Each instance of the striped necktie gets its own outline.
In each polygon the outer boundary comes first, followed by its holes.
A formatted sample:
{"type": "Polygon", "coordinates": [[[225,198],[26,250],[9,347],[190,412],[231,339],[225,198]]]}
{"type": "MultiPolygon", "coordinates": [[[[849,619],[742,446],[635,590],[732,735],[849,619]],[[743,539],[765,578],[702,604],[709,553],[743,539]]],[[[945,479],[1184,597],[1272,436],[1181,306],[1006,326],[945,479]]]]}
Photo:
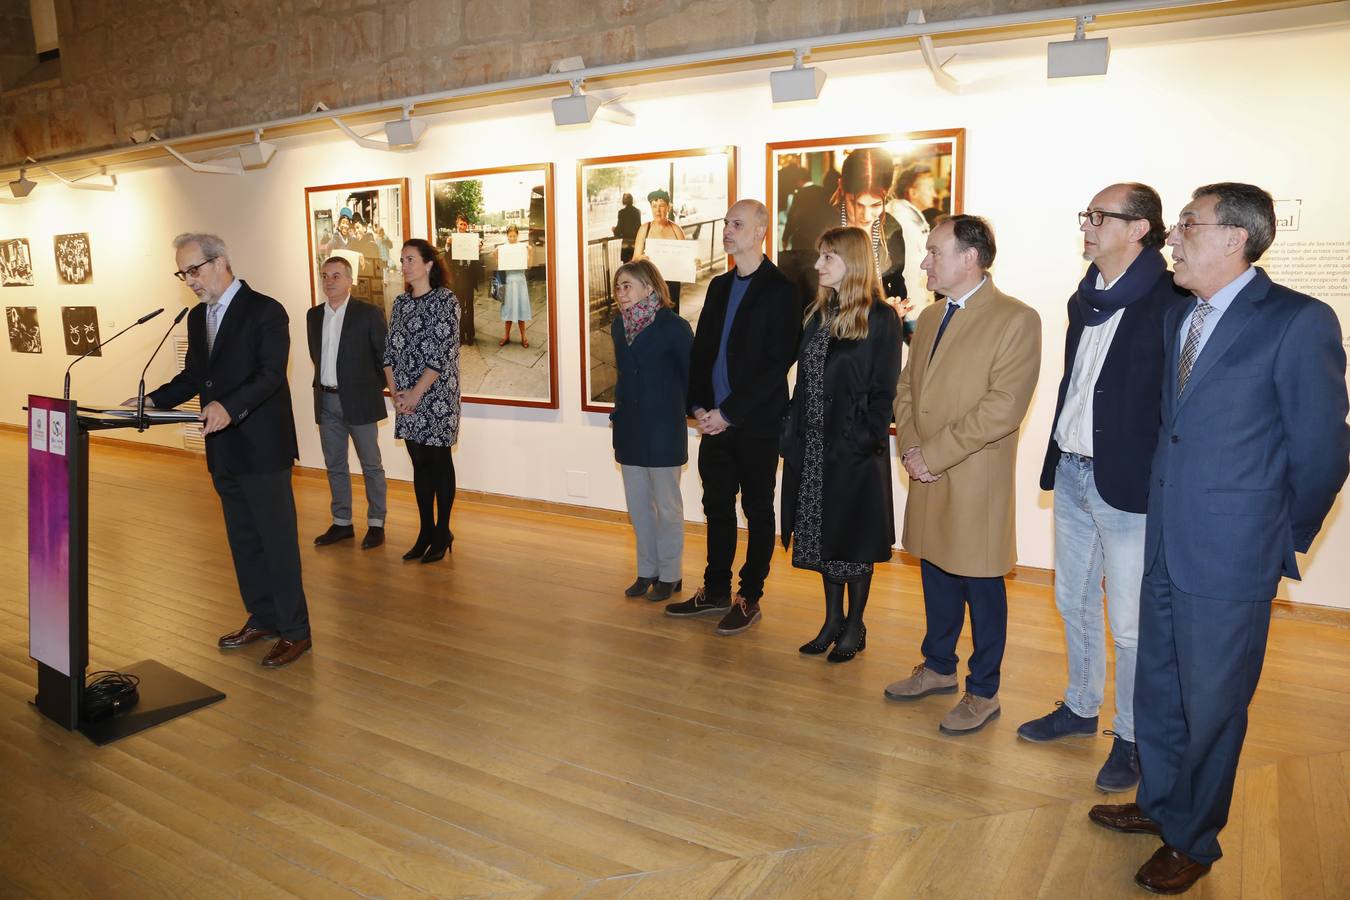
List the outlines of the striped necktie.
{"type": "Polygon", "coordinates": [[[212,353],[218,329],[219,302],[208,304],[207,317],[207,329],[206,333],[208,348],[208,359],[212,353]]]}
{"type": "Polygon", "coordinates": [[[1183,392],[1198,354],[1200,346],[1200,340],[1205,320],[1213,309],[1212,305],[1204,300],[1198,300],[1196,308],[1193,312],[1189,329],[1181,354],[1178,367],[1178,396],[1183,392]]]}

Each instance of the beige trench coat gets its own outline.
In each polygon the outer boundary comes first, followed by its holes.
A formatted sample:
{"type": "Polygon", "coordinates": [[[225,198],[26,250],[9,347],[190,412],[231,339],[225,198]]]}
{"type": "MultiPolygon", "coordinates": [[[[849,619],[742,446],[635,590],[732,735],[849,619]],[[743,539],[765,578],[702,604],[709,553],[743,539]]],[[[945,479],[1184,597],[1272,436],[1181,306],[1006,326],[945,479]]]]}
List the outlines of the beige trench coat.
{"type": "Polygon", "coordinates": [[[1028,409],[1039,374],[1041,346],[1040,318],[1034,308],[1001,293],[989,278],[953,316],[932,360],[929,356],[947,304],[937,302],[923,311],[918,319],[907,364],[900,375],[894,409],[899,453],[918,445],[930,472],[944,476],[931,484],[910,480],[901,545],[910,553],[958,576],[992,577],[1005,575],[1016,563],[1014,488],[1018,429],[1028,409]]]}

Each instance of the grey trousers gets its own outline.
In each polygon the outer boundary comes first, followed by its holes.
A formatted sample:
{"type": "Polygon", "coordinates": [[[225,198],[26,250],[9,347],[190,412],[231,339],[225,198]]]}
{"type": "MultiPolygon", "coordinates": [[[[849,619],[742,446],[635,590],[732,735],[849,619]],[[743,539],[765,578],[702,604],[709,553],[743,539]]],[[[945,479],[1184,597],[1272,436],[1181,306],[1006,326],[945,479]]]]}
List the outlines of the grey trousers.
{"type": "Polygon", "coordinates": [[[681,579],[684,538],[683,504],[680,489],[681,467],[644,467],[621,465],[626,502],[636,535],[637,576],[673,582],[681,579]]]}
{"type": "Polygon", "coordinates": [[[331,507],[333,522],[338,525],[352,525],[352,492],[348,456],[348,436],[355,447],[365,480],[368,526],[383,528],[387,509],[387,486],[377,437],[378,423],[351,425],[345,421],[339,395],[321,391],[319,432],[332,498],[331,507]]]}

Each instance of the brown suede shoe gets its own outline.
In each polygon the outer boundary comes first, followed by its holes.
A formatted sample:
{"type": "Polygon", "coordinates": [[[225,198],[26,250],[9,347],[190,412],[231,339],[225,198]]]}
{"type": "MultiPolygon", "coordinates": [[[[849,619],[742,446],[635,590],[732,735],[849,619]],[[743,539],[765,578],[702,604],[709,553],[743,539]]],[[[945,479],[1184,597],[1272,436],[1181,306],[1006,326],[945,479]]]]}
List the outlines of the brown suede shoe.
{"type": "Polygon", "coordinates": [[[276,632],[257,629],[246,624],[236,632],[222,636],[218,640],[218,647],[222,649],[236,649],[261,639],[279,637],[276,632]]]}
{"type": "Polygon", "coordinates": [[[1161,829],[1158,823],[1146,816],[1136,802],[1126,804],[1106,804],[1093,806],[1088,814],[1091,821],[1111,830],[1126,833],[1141,833],[1161,836],[1161,829]]]}
{"type": "Polygon", "coordinates": [[[963,735],[973,733],[981,729],[1000,714],[1001,710],[997,697],[986,698],[966,692],[958,703],[941,721],[939,729],[942,733],[953,735],[963,735]]]}
{"type": "Polygon", "coordinates": [[[293,641],[283,638],[277,642],[261,662],[261,666],[272,668],[281,667],[289,664],[311,649],[312,641],[308,638],[293,641]]]}
{"type": "Polygon", "coordinates": [[[1171,895],[1184,893],[1190,889],[1198,879],[1210,871],[1212,864],[1199,862],[1165,843],[1136,873],[1135,882],[1140,886],[1154,893],[1171,895]]]}
{"type": "Polygon", "coordinates": [[[925,663],[921,663],[912,670],[911,676],[888,685],[884,692],[887,699],[900,700],[911,700],[938,693],[954,693],[957,689],[958,678],[956,674],[944,675],[927,669],[925,663]]]}

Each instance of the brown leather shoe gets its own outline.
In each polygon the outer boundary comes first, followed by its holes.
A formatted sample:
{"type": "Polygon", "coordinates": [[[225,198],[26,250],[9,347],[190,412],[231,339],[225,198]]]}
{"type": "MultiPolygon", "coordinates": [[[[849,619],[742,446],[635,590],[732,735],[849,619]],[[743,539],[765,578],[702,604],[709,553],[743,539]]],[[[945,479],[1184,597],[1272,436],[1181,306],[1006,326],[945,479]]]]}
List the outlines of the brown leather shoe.
{"type": "Polygon", "coordinates": [[[1115,831],[1127,833],[1141,833],[1161,836],[1160,825],[1143,813],[1137,803],[1094,805],[1089,812],[1090,820],[1104,827],[1115,831]]]}
{"type": "Polygon", "coordinates": [[[1140,886],[1154,893],[1171,895],[1187,892],[1198,879],[1210,871],[1212,864],[1199,862],[1165,843],[1136,873],[1135,882],[1140,886]]]}
{"type": "Polygon", "coordinates": [[[292,663],[312,647],[312,641],[308,638],[293,641],[289,639],[281,638],[273,647],[263,659],[260,665],[271,668],[281,667],[292,663]]]}
{"type": "Polygon", "coordinates": [[[275,632],[253,628],[246,623],[242,628],[235,632],[223,636],[218,639],[218,647],[222,649],[235,649],[265,638],[275,638],[279,635],[275,632]]]}

